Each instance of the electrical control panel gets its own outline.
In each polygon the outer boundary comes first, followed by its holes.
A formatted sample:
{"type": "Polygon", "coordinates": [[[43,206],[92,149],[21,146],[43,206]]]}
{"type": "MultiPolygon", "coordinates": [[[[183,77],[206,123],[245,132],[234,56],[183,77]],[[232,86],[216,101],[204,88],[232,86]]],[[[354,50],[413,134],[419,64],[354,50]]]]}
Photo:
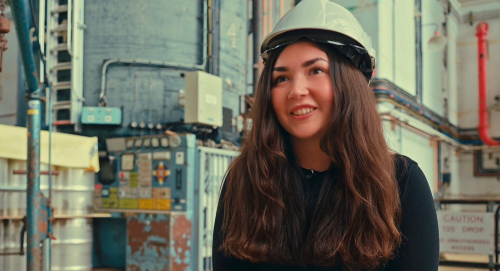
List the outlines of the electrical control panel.
{"type": "Polygon", "coordinates": [[[195,135],[160,135],[156,136],[113,138],[107,140],[108,156],[113,173],[115,177],[107,180],[97,178],[95,190],[95,204],[98,209],[111,209],[115,211],[136,209],[145,210],[181,211],[187,211],[186,203],[193,193],[193,185],[188,182],[192,179],[195,150],[195,135]]]}
{"type": "Polygon", "coordinates": [[[83,124],[107,125],[120,125],[122,122],[122,112],[121,108],[111,107],[82,107],[81,122],[83,124]]]}

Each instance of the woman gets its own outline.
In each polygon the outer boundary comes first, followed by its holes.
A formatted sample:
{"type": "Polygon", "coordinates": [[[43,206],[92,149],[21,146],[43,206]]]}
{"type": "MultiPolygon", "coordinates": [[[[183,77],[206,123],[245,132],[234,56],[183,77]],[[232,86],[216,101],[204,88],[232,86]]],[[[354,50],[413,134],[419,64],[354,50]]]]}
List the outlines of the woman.
{"type": "Polygon", "coordinates": [[[237,270],[364,270],[437,271],[439,253],[437,219],[428,183],[418,165],[407,157],[390,153],[385,141],[373,94],[368,87],[374,67],[374,53],[369,39],[353,16],[339,5],[323,0],[303,0],[280,20],[274,31],[264,41],[261,49],[265,64],[257,89],[252,128],[242,147],[241,152],[229,169],[221,193],[214,230],[213,261],[214,271],[237,270]]]}

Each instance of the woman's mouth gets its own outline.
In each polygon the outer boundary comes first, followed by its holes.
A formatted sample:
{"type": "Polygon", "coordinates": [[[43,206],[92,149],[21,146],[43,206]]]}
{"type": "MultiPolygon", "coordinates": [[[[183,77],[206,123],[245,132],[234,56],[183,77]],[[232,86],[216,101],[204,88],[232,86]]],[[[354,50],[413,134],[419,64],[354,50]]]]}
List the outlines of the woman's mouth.
{"type": "Polygon", "coordinates": [[[303,116],[308,114],[314,111],[315,110],[317,109],[313,108],[303,108],[292,112],[291,114],[295,116],[303,116]]]}

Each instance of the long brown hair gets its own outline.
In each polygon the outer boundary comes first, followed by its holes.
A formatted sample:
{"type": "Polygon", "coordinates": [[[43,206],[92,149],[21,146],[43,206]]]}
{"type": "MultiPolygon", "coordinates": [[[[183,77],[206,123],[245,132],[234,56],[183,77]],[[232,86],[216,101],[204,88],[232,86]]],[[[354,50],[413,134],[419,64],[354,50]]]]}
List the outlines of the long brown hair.
{"type": "Polygon", "coordinates": [[[362,73],[345,57],[326,44],[315,44],[328,55],[334,94],[332,114],[326,131],[321,140],[321,148],[329,157],[337,175],[326,175],[310,225],[306,220],[301,172],[295,163],[288,134],[281,126],[275,116],[271,100],[272,78],[272,69],[283,48],[275,50],[270,56],[259,81],[253,111],[253,125],[241,148],[241,153],[230,166],[225,184],[223,231],[224,239],[221,249],[234,257],[255,262],[308,265],[330,267],[339,264],[350,270],[374,268],[388,262],[401,240],[398,224],[400,217],[400,203],[397,185],[394,160],[384,139],[381,121],[377,111],[374,97],[362,73]]]}

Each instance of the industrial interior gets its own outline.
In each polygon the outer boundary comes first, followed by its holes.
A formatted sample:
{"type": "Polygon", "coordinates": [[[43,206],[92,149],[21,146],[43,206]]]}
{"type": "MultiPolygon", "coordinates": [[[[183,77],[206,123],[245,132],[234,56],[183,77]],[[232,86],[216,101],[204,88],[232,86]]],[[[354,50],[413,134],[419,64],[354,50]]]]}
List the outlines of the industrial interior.
{"type": "MultiPolygon", "coordinates": [[[[0,0],[0,271],[36,270],[87,271],[93,270],[168,271],[211,271],[212,231],[221,183],[225,173],[252,124],[251,114],[255,84],[263,67],[258,47],[281,17],[300,1],[294,0],[0,0]]],[[[414,159],[425,174],[434,197],[440,225],[440,270],[499,270],[500,134],[500,0],[335,0],[354,14],[370,37],[376,51],[377,67],[370,88],[376,98],[390,149],[414,159]]]]}

